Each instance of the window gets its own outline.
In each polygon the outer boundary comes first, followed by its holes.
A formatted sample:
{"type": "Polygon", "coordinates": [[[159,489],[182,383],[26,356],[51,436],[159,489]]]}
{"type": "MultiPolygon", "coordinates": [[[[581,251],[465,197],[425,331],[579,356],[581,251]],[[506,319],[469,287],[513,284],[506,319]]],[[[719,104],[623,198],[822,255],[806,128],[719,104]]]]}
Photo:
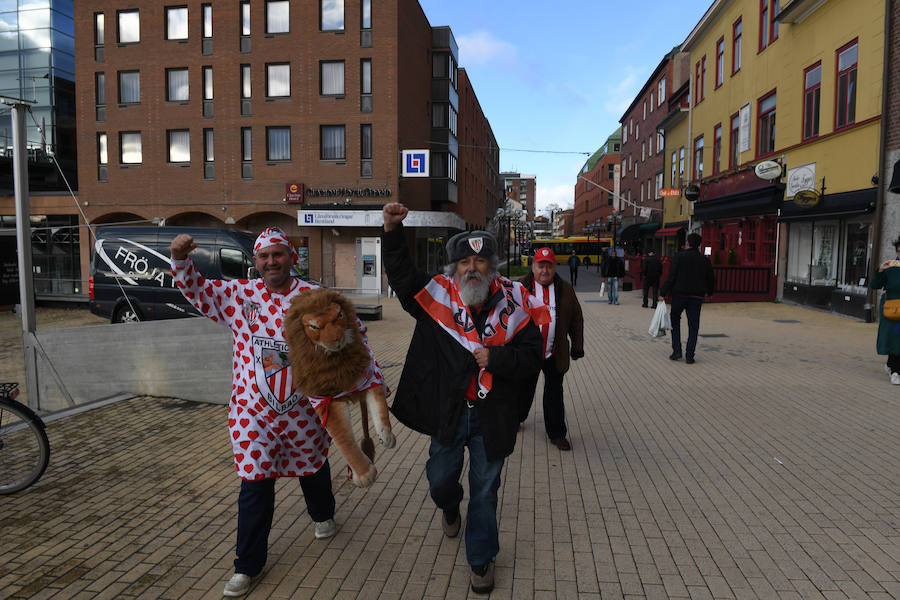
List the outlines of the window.
{"type": "Polygon", "coordinates": [[[666,78],[662,77],[659,81],[657,85],[657,100],[659,106],[665,101],[666,95],[666,78]]]}
{"type": "Polygon", "coordinates": [[[642,119],[646,120],[647,114],[647,101],[646,98],[643,102],[643,112],[642,119]]]}
{"type": "Polygon", "coordinates": [[[121,71],[118,73],[119,87],[119,104],[136,104],[140,102],[140,71],[121,71]]]}
{"type": "Polygon", "coordinates": [[[106,105],[105,88],[105,72],[97,72],[95,75],[95,102],[98,107],[106,105]]]}
{"type": "Polygon", "coordinates": [[[346,156],[345,147],[345,126],[341,125],[323,125],[320,129],[320,158],[323,160],[345,160],[346,156]]]}
{"type": "Polygon", "coordinates": [[[251,96],[251,78],[250,65],[241,65],[241,99],[249,99],[251,96]]]}
{"type": "Polygon", "coordinates": [[[696,63],[695,70],[695,105],[702,101],[705,97],[705,63],[706,57],[705,55],[696,63]]]}
{"type": "Polygon", "coordinates": [[[730,119],[729,157],[729,169],[733,169],[737,167],[739,163],[739,136],[740,124],[739,113],[734,113],[730,119]]]}
{"type": "Polygon", "coordinates": [[[724,80],[724,36],[716,42],[716,64],[715,87],[718,88],[723,84],[724,80]]]}
{"type": "Polygon", "coordinates": [[[275,97],[286,97],[290,96],[290,65],[287,63],[266,63],[266,97],[270,98],[275,97]]]}
{"type": "Polygon", "coordinates": [[[772,4],[770,26],[770,43],[771,43],[778,39],[779,31],[779,24],[776,18],[780,11],[780,0],[771,0],[772,4]]]}
{"type": "Polygon", "coordinates": [[[108,154],[107,135],[104,131],[97,134],[97,141],[98,163],[100,165],[108,165],[108,154]]]}
{"type": "Polygon", "coordinates": [[[266,127],[267,157],[267,161],[287,161],[291,159],[290,127],[282,126],[275,126],[271,127],[266,127]]]}
{"type": "Polygon", "coordinates": [[[646,143],[642,141],[641,146],[641,160],[642,162],[646,160],[646,143]]]}
{"type": "Polygon", "coordinates": [[[607,164],[607,179],[608,179],[612,180],[614,176],[614,169],[615,165],[611,164],[607,164]]]}
{"type": "Polygon", "coordinates": [[[203,4],[201,7],[202,20],[201,37],[205,39],[212,38],[213,34],[212,8],[212,4],[203,4]]]}
{"type": "Polygon", "coordinates": [[[320,61],[320,94],[327,96],[343,96],[345,91],[344,84],[344,61],[320,61]]]}
{"type": "Polygon", "coordinates": [[[680,187],[680,184],[677,179],[677,154],[674,150],[671,154],[671,161],[670,165],[671,173],[670,184],[672,188],[680,187]]]}
{"type": "Polygon", "coordinates": [[[624,125],[622,129],[623,143],[627,143],[628,139],[628,130],[624,125]]]}
{"type": "Polygon", "coordinates": [[[703,158],[704,136],[700,135],[694,140],[693,173],[693,179],[698,180],[702,179],[703,173],[703,158]]]}
{"type": "Polygon", "coordinates": [[[120,132],[119,139],[120,164],[141,164],[142,160],[141,132],[132,132],[120,132]]]}
{"type": "Polygon", "coordinates": [[[344,31],[344,0],[320,0],[320,31],[344,31]]]}
{"type": "Polygon", "coordinates": [[[855,110],[858,54],[858,44],[855,40],[837,51],[837,91],[835,128],[837,129],[855,123],[855,110]]]}
{"type": "Polygon", "coordinates": [[[652,156],[654,152],[653,151],[653,136],[651,135],[648,139],[648,149],[649,151],[648,156],[652,156]]]}
{"type": "Polygon", "coordinates": [[[658,172],[655,177],[655,188],[653,196],[654,199],[660,197],[660,192],[664,186],[664,172],[658,172]]]}
{"type": "Polygon", "coordinates": [[[639,123],[635,125],[634,131],[634,135],[635,139],[636,139],[640,137],[639,132],[639,123]]]}
{"type": "Polygon", "coordinates": [[[657,131],[656,134],[657,141],[656,144],[657,150],[657,154],[661,153],[664,149],[665,141],[665,137],[663,131],[657,131]]]}
{"type": "Polygon", "coordinates": [[[167,161],[170,163],[186,163],[190,162],[190,135],[188,130],[167,130],[167,142],[168,154],[167,161]]]}
{"type": "Polygon", "coordinates": [[[653,111],[655,106],[654,97],[654,92],[650,91],[650,100],[649,104],[651,114],[653,111]]]}
{"type": "Polygon", "coordinates": [[[732,56],[732,75],[739,71],[741,67],[742,37],[742,21],[740,17],[733,25],[732,56]]]}
{"type": "Polygon", "coordinates": [[[682,145],[679,150],[679,159],[678,168],[679,182],[683,183],[684,179],[685,167],[685,149],[682,145]]]}
{"type": "Polygon", "coordinates": [[[371,0],[362,0],[361,7],[361,29],[372,29],[372,21],[371,0]]]}
{"type": "Polygon", "coordinates": [[[171,40],[184,40],[188,39],[188,7],[166,7],[166,39],[171,40]]]}
{"type": "Polygon", "coordinates": [[[241,36],[247,37],[250,36],[250,1],[245,1],[241,3],[240,7],[241,17],[241,36]]]}
{"type": "Polygon", "coordinates": [[[820,95],[821,77],[821,61],[804,71],[804,96],[803,119],[803,140],[809,139],[819,135],[820,95]]]}
{"type": "Polygon", "coordinates": [[[763,155],[774,151],[775,147],[775,127],[776,105],[776,94],[774,91],[758,101],[758,142],[757,155],[763,155]]]}
{"type": "Polygon", "coordinates": [[[769,43],[769,0],[760,0],[759,35],[759,51],[761,51],[767,47],[769,43]]]}
{"type": "Polygon", "coordinates": [[[136,43],[140,41],[140,27],[139,10],[133,10],[117,11],[118,33],[118,40],[119,44],[136,43]]]}
{"type": "Polygon", "coordinates": [[[250,127],[241,128],[241,160],[245,162],[252,161],[252,131],[250,127]]]}
{"type": "Polygon", "coordinates": [[[213,100],[213,70],[211,66],[202,66],[203,100],[213,100]]]}
{"type": "Polygon", "coordinates": [[[267,0],[265,7],[266,34],[288,33],[290,31],[289,24],[289,0],[267,0]]]}
{"type": "Polygon", "coordinates": [[[712,173],[717,175],[721,170],[721,162],[722,140],[722,129],[721,122],[714,127],[714,144],[713,153],[714,151],[712,173]]]}
{"type": "Polygon", "coordinates": [[[204,139],[204,162],[214,162],[214,130],[210,128],[203,129],[204,139]]]}
{"type": "Polygon", "coordinates": [[[101,46],[105,45],[105,17],[104,13],[94,13],[94,40],[95,46],[101,46]]]}
{"type": "Polygon", "coordinates": [[[168,102],[185,102],[189,100],[189,73],[187,68],[178,68],[174,69],[166,69],[166,97],[168,102]]]}
{"type": "Polygon", "coordinates": [[[372,59],[361,59],[361,94],[372,94],[372,59]]]}
{"type": "Polygon", "coordinates": [[[368,160],[372,159],[372,124],[361,124],[361,142],[360,157],[364,160],[368,160]]]}

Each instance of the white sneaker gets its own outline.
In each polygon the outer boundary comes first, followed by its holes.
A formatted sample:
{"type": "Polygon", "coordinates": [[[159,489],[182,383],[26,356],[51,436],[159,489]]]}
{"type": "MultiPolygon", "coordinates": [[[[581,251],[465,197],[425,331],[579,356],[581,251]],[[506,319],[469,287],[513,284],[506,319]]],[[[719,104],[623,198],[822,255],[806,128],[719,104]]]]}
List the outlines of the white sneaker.
{"type": "MultiPolygon", "coordinates": [[[[334,519],[329,519],[322,522],[315,522],[315,539],[321,539],[333,537],[336,533],[336,525],[334,519]]],[[[899,379],[897,383],[900,383],[899,379]]]]}
{"type": "Polygon", "coordinates": [[[236,597],[245,595],[249,591],[253,578],[245,574],[239,573],[235,573],[229,581],[227,582],[223,591],[223,595],[229,597],[236,597]]]}
{"type": "Polygon", "coordinates": [[[893,385],[900,385],[900,373],[892,373],[891,376],[890,380],[893,385]]]}
{"type": "Polygon", "coordinates": [[[889,375],[893,374],[889,366],[885,364],[884,367],[885,372],[889,375]]]}

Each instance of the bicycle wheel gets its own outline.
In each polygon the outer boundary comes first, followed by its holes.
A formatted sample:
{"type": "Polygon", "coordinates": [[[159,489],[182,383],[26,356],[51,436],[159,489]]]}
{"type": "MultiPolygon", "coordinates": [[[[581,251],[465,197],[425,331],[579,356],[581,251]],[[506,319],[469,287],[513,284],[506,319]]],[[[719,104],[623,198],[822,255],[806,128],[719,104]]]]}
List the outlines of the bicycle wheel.
{"type": "Polygon", "coordinates": [[[12,400],[0,399],[0,495],[10,494],[26,488],[38,480],[48,465],[50,453],[49,441],[44,428],[44,424],[34,412],[24,405],[12,400]]]}

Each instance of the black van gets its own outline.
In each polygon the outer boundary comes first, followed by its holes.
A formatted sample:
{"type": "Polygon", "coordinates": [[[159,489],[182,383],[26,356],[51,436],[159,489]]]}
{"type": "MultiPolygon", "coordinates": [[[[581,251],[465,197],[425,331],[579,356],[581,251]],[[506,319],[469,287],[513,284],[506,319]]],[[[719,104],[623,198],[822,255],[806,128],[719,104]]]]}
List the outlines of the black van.
{"type": "Polygon", "coordinates": [[[192,261],[203,276],[210,279],[239,279],[256,277],[253,259],[253,246],[256,236],[250,232],[196,227],[139,227],[111,226],[98,229],[92,260],[89,293],[91,313],[108,318],[115,323],[196,316],[200,314],[184,297],[174,283],[170,266],[170,243],[177,235],[183,233],[191,235],[198,247],[191,254],[192,261]]]}

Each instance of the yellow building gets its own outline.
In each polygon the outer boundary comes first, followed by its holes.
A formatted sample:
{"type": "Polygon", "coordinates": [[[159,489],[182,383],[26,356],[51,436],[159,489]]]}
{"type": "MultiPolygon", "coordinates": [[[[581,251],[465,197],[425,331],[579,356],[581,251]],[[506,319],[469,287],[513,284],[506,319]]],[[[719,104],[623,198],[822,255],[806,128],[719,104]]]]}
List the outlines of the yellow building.
{"type": "Polygon", "coordinates": [[[690,105],[685,132],[682,123],[666,134],[666,152],[669,162],[673,151],[685,147],[685,181],[700,186],[691,224],[695,230],[699,226],[714,263],[735,267],[731,278],[734,294],[774,298],[782,287],[784,298],[862,316],[871,248],[872,216],[877,194],[873,178],[878,172],[884,41],[884,2],[877,0],[715,0],[680,48],[690,56],[690,105]],[[753,168],[764,161],[778,162],[784,169],[769,168],[775,179],[762,179],[753,168]]]}

